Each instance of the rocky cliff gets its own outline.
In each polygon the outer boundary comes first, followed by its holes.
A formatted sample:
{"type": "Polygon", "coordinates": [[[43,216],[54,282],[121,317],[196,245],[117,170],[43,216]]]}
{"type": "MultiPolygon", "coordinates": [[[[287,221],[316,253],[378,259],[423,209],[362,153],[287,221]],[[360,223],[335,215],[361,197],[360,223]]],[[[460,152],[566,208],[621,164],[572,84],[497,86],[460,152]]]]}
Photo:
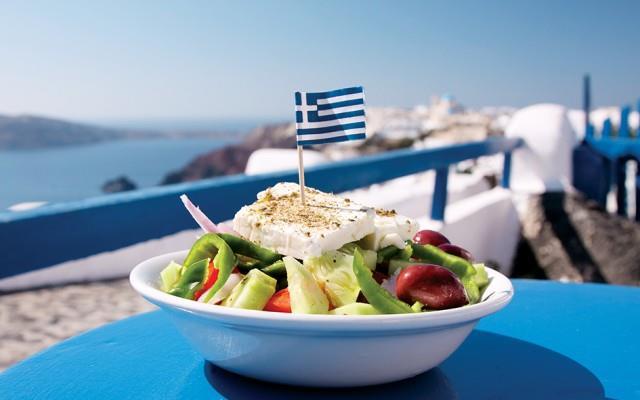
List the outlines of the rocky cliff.
{"type": "Polygon", "coordinates": [[[255,150],[261,148],[295,148],[295,129],[293,124],[272,124],[259,127],[253,130],[245,140],[241,143],[224,147],[199,156],[178,171],[169,172],[160,184],[169,184],[202,179],[231,174],[243,173],[250,155],[255,150]]]}
{"type": "Polygon", "coordinates": [[[169,138],[230,138],[234,132],[223,130],[197,130],[193,131],[181,129],[166,131],[110,128],[93,125],[31,115],[22,115],[14,116],[0,115],[0,150],[32,149],[78,145],[83,145],[113,140],[136,139],[169,138]]]}
{"type": "Polygon", "coordinates": [[[127,132],[119,130],[105,128],[89,125],[70,122],[56,119],[39,117],[26,115],[22,116],[8,116],[0,115],[0,149],[29,149],[71,145],[87,144],[124,138],[127,136],[127,132]]]}

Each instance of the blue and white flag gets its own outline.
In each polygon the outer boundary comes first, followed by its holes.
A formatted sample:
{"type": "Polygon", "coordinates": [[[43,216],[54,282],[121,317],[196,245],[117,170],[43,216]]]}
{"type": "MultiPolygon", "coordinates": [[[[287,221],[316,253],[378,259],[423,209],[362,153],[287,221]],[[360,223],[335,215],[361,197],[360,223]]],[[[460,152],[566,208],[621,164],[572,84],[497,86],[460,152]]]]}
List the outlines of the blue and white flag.
{"type": "Polygon", "coordinates": [[[362,87],[351,87],[325,92],[295,92],[296,127],[297,143],[300,146],[366,139],[365,127],[365,116],[364,93],[362,87]]]}

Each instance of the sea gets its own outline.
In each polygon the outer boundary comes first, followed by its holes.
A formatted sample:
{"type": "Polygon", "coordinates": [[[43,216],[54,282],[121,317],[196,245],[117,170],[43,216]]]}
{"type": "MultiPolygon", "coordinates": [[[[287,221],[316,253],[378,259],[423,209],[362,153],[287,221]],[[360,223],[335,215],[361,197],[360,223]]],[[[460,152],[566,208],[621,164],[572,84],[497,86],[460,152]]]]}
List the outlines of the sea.
{"type": "Polygon", "coordinates": [[[253,128],[264,123],[277,122],[277,118],[245,118],[241,119],[114,119],[81,121],[87,123],[114,128],[146,131],[169,132],[181,131],[186,132],[223,132],[225,139],[177,138],[132,139],[102,142],[93,144],[28,150],[0,150],[0,212],[17,203],[34,202],[56,203],[79,200],[102,195],[101,186],[107,181],[124,175],[141,188],[158,185],[167,174],[184,166],[196,156],[241,140],[253,128]]]}

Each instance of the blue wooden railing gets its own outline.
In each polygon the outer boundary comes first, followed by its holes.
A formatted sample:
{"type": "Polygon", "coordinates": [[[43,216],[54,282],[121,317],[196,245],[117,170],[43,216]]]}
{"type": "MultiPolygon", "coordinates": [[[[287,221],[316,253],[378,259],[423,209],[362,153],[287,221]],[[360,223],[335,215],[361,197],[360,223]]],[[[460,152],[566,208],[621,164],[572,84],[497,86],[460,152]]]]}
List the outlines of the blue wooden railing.
{"type": "MultiPolygon", "coordinates": [[[[585,76],[583,90],[583,105],[585,113],[585,142],[597,153],[604,158],[603,168],[607,178],[608,184],[605,190],[609,191],[611,184],[616,186],[617,213],[624,216],[628,216],[628,209],[626,187],[625,183],[627,178],[626,163],[631,160],[640,161],[640,141],[638,132],[632,132],[629,121],[632,106],[626,105],[621,108],[619,125],[616,131],[610,118],[606,118],[599,132],[591,122],[590,117],[591,92],[589,76],[585,76]]],[[[636,195],[636,210],[635,219],[640,221],[640,196],[636,195]]],[[[636,194],[640,194],[640,168],[635,180],[636,194]]],[[[606,200],[606,193],[602,193],[598,196],[600,202],[604,204],[606,200]]],[[[636,106],[640,113],[640,99],[636,106]]]]}
{"type": "MultiPolygon", "coordinates": [[[[297,181],[297,173],[292,171],[250,176],[238,175],[104,196],[75,202],[56,204],[26,212],[0,214],[0,278],[27,272],[63,262],[117,249],[147,240],[194,228],[194,223],[184,210],[177,196],[186,192],[215,222],[231,219],[240,206],[254,201],[256,193],[281,181],[297,181]]],[[[306,172],[307,185],[324,191],[341,192],[432,169],[437,170],[432,205],[432,219],[444,220],[447,197],[446,192],[449,166],[461,161],[499,153],[505,154],[502,185],[508,187],[509,182],[511,153],[523,144],[520,139],[493,138],[488,140],[422,150],[399,150],[332,163],[310,168],[306,172]]]]}

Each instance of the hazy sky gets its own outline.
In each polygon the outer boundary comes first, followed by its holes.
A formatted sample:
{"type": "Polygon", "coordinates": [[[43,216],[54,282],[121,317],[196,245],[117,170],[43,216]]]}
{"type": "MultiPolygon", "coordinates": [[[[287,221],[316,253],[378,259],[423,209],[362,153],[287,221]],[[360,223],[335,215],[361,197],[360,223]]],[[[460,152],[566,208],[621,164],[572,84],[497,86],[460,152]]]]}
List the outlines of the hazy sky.
{"type": "Polygon", "coordinates": [[[408,106],[426,102],[431,94],[452,93],[465,105],[523,105],[542,101],[557,102],[572,106],[579,105],[581,76],[585,72],[591,72],[595,104],[635,102],[640,93],[640,1],[387,1],[371,2],[349,1],[92,1],[3,1],[0,10],[0,113],[34,113],[77,119],[132,118],[195,118],[292,117],[294,90],[322,90],[357,84],[365,86],[368,104],[408,106]]]}

